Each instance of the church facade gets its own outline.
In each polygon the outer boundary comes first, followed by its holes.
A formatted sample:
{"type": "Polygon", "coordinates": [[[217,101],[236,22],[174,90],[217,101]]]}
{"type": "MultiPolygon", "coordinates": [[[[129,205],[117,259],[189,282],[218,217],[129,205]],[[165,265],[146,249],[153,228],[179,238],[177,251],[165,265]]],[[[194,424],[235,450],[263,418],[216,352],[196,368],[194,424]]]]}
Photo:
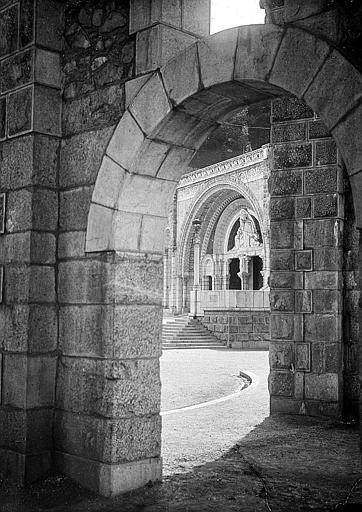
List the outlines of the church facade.
{"type": "Polygon", "coordinates": [[[268,348],[268,336],[252,329],[250,334],[230,332],[228,323],[240,317],[258,318],[257,325],[262,317],[267,330],[269,323],[270,233],[269,205],[270,197],[268,186],[272,163],[272,148],[267,145],[261,148],[201,169],[190,172],[181,179],[176,189],[166,234],[164,269],[164,307],[175,314],[185,313],[197,317],[220,339],[231,347],[268,348]],[[215,317],[219,319],[220,327],[213,321],[215,317]]]}

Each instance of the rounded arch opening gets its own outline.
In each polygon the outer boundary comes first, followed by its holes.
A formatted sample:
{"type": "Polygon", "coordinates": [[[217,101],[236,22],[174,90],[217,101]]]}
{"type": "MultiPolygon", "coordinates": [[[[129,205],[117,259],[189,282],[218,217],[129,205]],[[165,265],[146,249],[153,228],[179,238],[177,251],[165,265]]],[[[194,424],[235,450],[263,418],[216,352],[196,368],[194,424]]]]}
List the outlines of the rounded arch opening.
{"type": "MultiPolygon", "coordinates": [[[[347,88],[343,94],[331,96],[331,92],[340,89],[340,69],[353,82],[361,83],[359,74],[347,60],[325,42],[302,30],[294,28],[283,29],[272,25],[259,25],[226,30],[192,45],[158,71],[149,74],[126,100],[127,108],[109,143],[99,171],[89,212],[86,245],[87,252],[112,250],[147,253],[162,253],[164,229],[168,202],[180,177],[187,169],[188,163],[206,138],[217,126],[217,120],[225,117],[244,105],[289,94],[302,98],[320,117],[335,139],[350,173],[353,193],[359,189],[362,151],[350,151],[352,142],[355,148],[362,147],[358,125],[362,107],[356,101],[354,91],[347,88]],[[330,78],[326,87],[326,74],[330,78]],[[338,102],[338,109],[331,107],[338,102]]],[[[358,221],[361,226],[361,216],[357,211],[358,221]]]]}
{"type": "MultiPolygon", "coordinates": [[[[163,235],[168,209],[167,205],[180,177],[188,170],[188,164],[209,133],[216,129],[218,119],[223,119],[243,105],[274,98],[287,94],[302,99],[321,119],[334,138],[346,164],[355,200],[357,225],[362,228],[362,216],[359,208],[362,184],[362,135],[359,128],[362,115],[362,102],[353,88],[340,88],[341,80],[362,85],[360,75],[345,58],[325,42],[302,30],[289,27],[285,30],[271,25],[233,29],[219,34],[191,46],[162,69],[149,75],[138,90],[127,99],[127,109],[109,144],[98,175],[88,219],[86,250],[92,252],[115,250],[119,252],[157,258],[163,251],[163,235]]],[[[308,352],[296,343],[298,324],[289,324],[290,303],[282,291],[273,294],[273,305],[277,310],[273,327],[290,339],[293,355],[297,354],[308,363],[308,352]]],[[[269,380],[281,396],[274,396],[274,408],[278,403],[303,414],[305,402],[291,401],[295,384],[285,377],[284,384],[277,388],[280,382],[269,380]]],[[[281,363],[278,352],[271,357],[274,374],[289,375],[290,365],[281,363]]],[[[309,255],[302,254],[287,265],[299,264],[306,265],[309,255]]],[[[309,289],[300,297],[300,308],[308,308],[309,289]]],[[[309,372],[307,363],[300,371],[309,372]]]]}

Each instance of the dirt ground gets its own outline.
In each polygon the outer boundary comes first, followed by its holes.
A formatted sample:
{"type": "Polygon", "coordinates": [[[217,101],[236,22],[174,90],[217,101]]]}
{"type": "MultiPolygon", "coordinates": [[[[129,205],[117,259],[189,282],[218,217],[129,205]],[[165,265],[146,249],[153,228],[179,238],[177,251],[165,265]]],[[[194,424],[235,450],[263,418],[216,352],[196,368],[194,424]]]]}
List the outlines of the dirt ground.
{"type": "Polygon", "coordinates": [[[354,425],[321,420],[305,417],[278,416],[268,417],[268,395],[266,379],[268,360],[267,353],[248,352],[223,355],[200,350],[195,356],[189,351],[182,355],[175,352],[164,356],[161,362],[163,369],[163,412],[222,396],[223,385],[227,393],[234,392],[239,369],[253,375],[253,384],[229,400],[195,409],[172,412],[163,416],[163,440],[164,478],[162,483],[150,484],[144,488],[113,499],[101,498],[61,476],[53,476],[24,490],[0,484],[0,512],[203,512],[208,511],[243,512],[355,511],[362,512],[362,488],[361,457],[358,428],[354,425]],[[192,375],[198,375],[198,382],[189,378],[182,368],[190,368],[192,358],[192,375]],[[179,397],[174,393],[178,385],[181,391],[179,397]]]}
{"type": "Polygon", "coordinates": [[[354,426],[321,421],[311,418],[300,418],[284,416],[267,418],[244,438],[219,459],[194,468],[190,471],[166,477],[163,483],[148,486],[136,492],[112,499],[100,498],[62,477],[49,478],[45,483],[34,485],[25,491],[3,488],[0,494],[0,512],[38,512],[42,511],[63,512],[91,512],[95,511],[114,512],[163,512],[244,511],[248,512],[259,511],[287,512],[294,511],[362,511],[362,492],[358,430],[354,426]]]}

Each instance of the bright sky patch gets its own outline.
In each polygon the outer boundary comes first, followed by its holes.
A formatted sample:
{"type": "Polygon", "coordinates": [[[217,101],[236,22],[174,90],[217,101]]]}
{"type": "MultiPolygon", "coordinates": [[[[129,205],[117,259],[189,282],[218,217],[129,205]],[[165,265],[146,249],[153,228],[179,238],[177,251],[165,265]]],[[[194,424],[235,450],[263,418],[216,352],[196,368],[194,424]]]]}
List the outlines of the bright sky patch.
{"type": "Polygon", "coordinates": [[[259,0],[211,0],[211,34],[229,28],[241,25],[258,24],[264,24],[265,11],[259,7],[259,0]]]}

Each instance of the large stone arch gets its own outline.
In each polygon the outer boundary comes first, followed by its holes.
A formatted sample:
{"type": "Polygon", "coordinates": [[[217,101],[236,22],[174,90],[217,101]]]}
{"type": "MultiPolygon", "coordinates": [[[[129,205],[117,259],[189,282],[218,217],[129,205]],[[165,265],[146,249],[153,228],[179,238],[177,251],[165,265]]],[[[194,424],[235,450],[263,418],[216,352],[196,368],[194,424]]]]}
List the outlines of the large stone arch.
{"type": "MultiPolygon", "coordinates": [[[[97,178],[89,211],[85,250],[88,257],[70,267],[66,262],[59,271],[60,301],[75,304],[78,311],[74,318],[66,317],[63,350],[67,355],[79,356],[78,339],[74,344],[69,333],[79,332],[88,307],[96,309],[97,331],[90,330],[79,365],[76,358],[63,362],[58,373],[58,408],[54,431],[58,468],[85,485],[108,495],[137,487],[161,476],[160,439],[158,359],[161,351],[160,341],[162,306],[162,263],[163,241],[169,201],[179,179],[195,152],[220,120],[243,105],[290,93],[302,99],[318,114],[335,139],[348,169],[356,207],[357,226],[362,228],[361,192],[362,180],[362,134],[360,127],[362,116],[361,75],[339,52],[320,39],[303,30],[269,25],[236,28],[215,35],[193,44],[159,70],[139,78],[129,86],[125,112],[108,145],[97,178]],[[84,306],[79,285],[90,275],[84,295],[91,305],[84,306]]],[[[280,407],[286,412],[305,412],[305,402],[283,398],[295,392],[288,379],[281,381],[280,407]]],[[[293,336],[288,345],[297,345],[296,333],[284,314],[277,312],[272,316],[282,336],[293,336]]],[[[278,373],[290,377],[287,367],[278,373]]],[[[327,382],[333,388],[339,376],[327,382]]],[[[282,293],[272,299],[280,303],[282,293]]],[[[303,356],[303,347],[299,342],[298,348],[303,356]]]]}
{"type": "MultiPolygon", "coordinates": [[[[257,25],[228,30],[209,37],[190,46],[159,70],[141,79],[138,90],[134,90],[126,100],[128,106],[109,143],[98,174],[90,208],[86,241],[86,252],[114,250],[147,253],[162,253],[166,206],[178,180],[197,149],[205,139],[217,126],[217,121],[242,105],[282,94],[289,93],[303,99],[320,117],[335,139],[346,164],[351,180],[356,206],[361,182],[362,156],[359,125],[361,117],[361,75],[343,56],[324,41],[305,31],[291,27],[286,30],[274,25],[257,25]],[[151,231],[160,236],[148,236],[151,231]]],[[[362,225],[362,215],[357,211],[358,224],[362,225]]]]}

